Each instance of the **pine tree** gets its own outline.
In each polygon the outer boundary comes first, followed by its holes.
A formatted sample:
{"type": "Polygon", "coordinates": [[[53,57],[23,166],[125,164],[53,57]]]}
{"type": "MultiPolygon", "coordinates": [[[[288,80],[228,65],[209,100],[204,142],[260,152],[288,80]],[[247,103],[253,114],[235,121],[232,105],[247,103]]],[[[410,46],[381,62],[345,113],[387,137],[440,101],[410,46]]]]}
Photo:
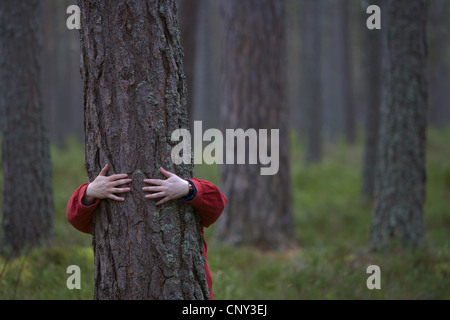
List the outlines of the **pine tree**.
{"type": "Polygon", "coordinates": [[[81,37],[82,59],[82,77],[84,81],[85,132],[86,138],[86,167],[91,182],[105,164],[109,163],[110,173],[127,173],[133,180],[130,194],[123,203],[106,200],[101,202],[94,217],[93,242],[95,261],[95,299],[208,299],[209,295],[202,256],[202,240],[198,218],[191,206],[180,201],[173,201],[157,207],[153,201],[144,199],[141,189],[145,178],[163,178],[158,170],[162,167],[184,178],[191,178],[193,167],[186,165],[173,166],[170,155],[172,147],[171,134],[175,129],[189,128],[186,106],[186,83],[183,68],[183,53],[180,43],[180,33],[176,16],[176,4],[174,0],[80,1],[82,21],[81,37]]]}

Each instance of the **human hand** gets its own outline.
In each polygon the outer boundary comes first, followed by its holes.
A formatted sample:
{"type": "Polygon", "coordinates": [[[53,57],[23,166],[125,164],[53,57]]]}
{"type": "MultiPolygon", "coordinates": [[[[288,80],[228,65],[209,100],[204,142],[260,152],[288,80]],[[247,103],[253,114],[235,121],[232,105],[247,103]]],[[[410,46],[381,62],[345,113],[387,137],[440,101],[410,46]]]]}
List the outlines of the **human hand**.
{"type": "Polygon", "coordinates": [[[151,194],[147,194],[145,197],[147,199],[156,199],[163,198],[155,204],[160,205],[168,201],[186,196],[189,192],[189,182],[181,178],[176,175],[165,170],[161,167],[160,172],[169,179],[165,180],[155,179],[145,179],[144,183],[155,185],[148,187],[143,187],[142,190],[146,192],[156,192],[151,194]]]}
{"type": "Polygon", "coordinates": [[[110,176],[106,176],[109,169],[108,163],[101,171],[100,173],[94,181],[88,185],[85,193],[84,200],[85,204],[93,204],[96,199],[110,199],[122,202],[126,200],[122,197],[115,196],[118,194],[130,192],[130,188],[118,188],[118,187],[132,182],[132,179],[125,179],[129,176],[126,174],[117,174],[110,176]]]}

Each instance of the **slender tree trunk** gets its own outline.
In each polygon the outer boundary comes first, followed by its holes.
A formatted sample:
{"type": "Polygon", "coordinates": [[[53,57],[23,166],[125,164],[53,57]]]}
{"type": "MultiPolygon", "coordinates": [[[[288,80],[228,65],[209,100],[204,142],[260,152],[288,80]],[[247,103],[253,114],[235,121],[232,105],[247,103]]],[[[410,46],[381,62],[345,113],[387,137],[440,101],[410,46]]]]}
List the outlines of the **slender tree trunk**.
{"type": "MultiPolygon", "coordinates": [[[[364,20],[363,29],[364,29],[363,52],[365,81],[364,86],[367,100],[366,104],[367,108],[365,118],[365,144],[363,170],[363,175],[362,190],[363,196],[367,199],[373,199],[375,191],[375,180],[376,164],[378,149],[379,125],[381,102],[382,50],[381,31],[376,29],[370,31],[366,26],[366,20],[364,20]]],[[[381,6],[380,0],[371,3],[381,6]]]]}
{"type": "Polygon", "coordinates": [[[68,135],[75,135],[81,143],[84,139],[83,120],[82,97],[82,84],[79,74],[80,55],[79,34],[75,30],[69,31],[66,26],[66,21],[68,16],[66,12],[68,6],[77,2],[70,0],[42,0],[44,9],[44,15],[42,23],[44,29],[43,46],[43,66],[42,70],[43,98],[45,109],[44,115],[46,123],[48,123],[50,141],[60,148],[64,147],[68,135]]]}
{"type": "Polygon", "coordinates": [[[2,233],[1,246],[2,251],[10,251],[15,255],[30,247],[47,243],[53,238],[53,205],[51,171],[51,166],[47,134],[43,123],[41,90],[40,86],[41,78],[41,1],[31,0],[5,0],[0,7],[0,94],[3,98],[3,112],[4,122],[2,146],[4,184],[2,233]]]}
{"type": "Polygon", "coordinates": [[[286,37],[287,45],[286,68],[292,72],[287,71],[287,79],[286,100],[289,112],[289,124],[291,129],[299,138],[303,136],[306,130],[307,121],[304,116],[303,94],[305,91],[303,83],[304,67],[304,56],[305,52],[303,44],[304,42],[303,36],[304,24],[303,14],[305,5],[303,1],[291,0],[287,0],[285,4],[285,9],[287,13],[286,18],[286,37]]]}
{"type": "Polygon", "coordinates": [[[338,138],[344,134],[345,119],[346,113],[344,100],[346,92],[343,87],[348,75],[347,71],[344,67],[345,52],[345,44],[342,13],[340,0],[335,0],[331,1],[324,1],[320,2],[322,17],[322,28],[323,28],[321,40],[323,55],[321,60],[322,82],[323,118],[326,141],[334,145],[337,143],[338,138]]]}
{"type": "Polygon", "coordinates": [[[425,153],[427,118],[426,44],[426,0],[388,0],[384,5],[383,25],[384,39],[383,47],[384,67],[383,99],[380,122],[381,128],[379,140],[379,170],[376,182],[376,204],[371,229],[370,244],[373,249],[381,249],[397,245],[415,247],[424,242],[425,234],[423,219],[426,181],[425,153]]]}
{"type": "MultiPolygon", "coordinates": [[[[181,31],[182,43],[184,50],[184,67],[188,91],[187,104],[187,110],[190,120],[193,120],[194,108],[193,100],[194,96],[194,83],[195,61],[197,45],[198,45],[196,40],[197,36],[197,28],[199,0],[178,0],[179,8],[179,18],[181,31]]],[[[192,126],[193,121],[191,121],[191,130],[193,129],[192,126]]]]}
{"type": "Polygon", "coordinates": [[[316,0],[305,0],[303,19],[305,22],[303,28],[303,53],[304,57],[303,87],[304,92],[303,97],[305,114],[306,140],[307,145],[305,155],[305,159],[308,164],[321,162],[322,153],[322,121],[321,117],[322,113],[321,102],[320,56],[321,54],[320,31],[320,1],[316,0]]]}
{"type": "Polygon", "coordinates": [[[193,120],[203,120],[204,128],[217,128],[220,124],[220,114],[219,110],[220,76],[218,76],[221,72],[220,60],[221,50],[220,46],[221,40],[219,35],[219,5],[217,1],[205,0],[199,0],[198,14],[196,24],[196,51],[194,77],[194,85],[193,99],[194,105],[193,120]]]}
{"type": "Polygon", "coordinates": [[[340,78],[338,85],[341,96],[344,114],[343,131],[347,143],[354,144],[356,140],[356,118],[355,109],[352,92],[353,84],[352,55],[352,42],[349,24],[350,26],[349,1],[347,0],[342,0],[338,4],[338,23],[337,27],[338,33],[338,39],[341,39],[338,45],[340,53],[339,63],[341,72],[339,72],[340,78]]]}
{"type": "Polygon", "coordinates": [[[154,202],[145,199],[141,189],[145,178],[163,178],[159,172],[161,166],[184,178],[192,177],[192,166],[184,165],[174,166],[170,156],[172,147],[178,143],[170,141],[172,132],[176,129],[189,127],[186,108],[186,86],[182,59],[183,53],[180,44],[180,34],[176,17],[176,4],[174,0],[87,1],[79,0],[82,17],[81,41],[82,57],[82,75],[84,82],[85,131],[86,139],[86,166],[91,182],[107,162],[110,166],[110,174],[127,173],[132,179],[131,192],[123,203],[106,200],[101,202],[94,218],[95,299],[209,299],[202,253],[202,240],[198,218],[191,206],[180,201],[175,201],[156,207],[154,202]]]}
{"type": "Polygon", "coordinates": [[[450,108],[448,107],[449,93],[448,87],[449,71],[448,49],[450,36],[449,28],[446,21],[450,11],[450,3],[445,0],[434,0],[430,2],[429,14],[428,16],[430,20],[429,27],[429,55],[430,57],[428,66],[429,84],[429,112],[428,117],[430,126],[434,126],[440,129],[444,128],[450,119],[446,113],[450,108]]]}
{"type": "MultiPolygon", "coordinates": [[[[223,66],[224,78],[221,109],[224,129],[280,129],[279,153],[279,172],[271,176],[261,176],[259,165],[222,165],[221,184],[229,201],[226,210],[217,225],[217,237],[228,243],[253,245],[265,249],[282,249],[291,247],[294,242],[294,230],[291,203],[291,192],[287,111],[285,100],[285,90],[286,86],[284,66],[285,62],[284,0],[223,0],[222,5],[224,36],[224,47],[223,66]]],[[[248,143],[246,150],[250,150],[248,143]]]]}
{"type": "Polygon", "coordinates": [[[355,143],[355,114],[352,96],[352,81],[350,38],[348,23],[349,16],[348,11],[348,0],[332,0],[321,2],[323,21],[322,19],[323,29],[321,40],[323,48],[322,69],[322,93],[324,101],[323,106],[323,111],[324,130],[326,134],[326,140],[332,144],[335,145],[339,137],[344,137],[349,144],[355,143]]]}

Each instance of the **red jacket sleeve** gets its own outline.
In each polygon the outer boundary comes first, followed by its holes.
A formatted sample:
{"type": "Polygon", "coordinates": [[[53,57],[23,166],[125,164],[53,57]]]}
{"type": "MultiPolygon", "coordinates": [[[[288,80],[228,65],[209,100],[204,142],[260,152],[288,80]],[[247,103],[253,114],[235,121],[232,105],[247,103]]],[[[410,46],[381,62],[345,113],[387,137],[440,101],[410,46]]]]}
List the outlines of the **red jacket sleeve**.
{"type": "Polygon", "coordinates": [[[201,227],[208,227],[212,224],[217,221],[224,209],[227,202],[226,198],[218,188],[212,183],[207,181],[193,178],[195,179],[189,179],[194,185],[196,191],[195,196],[191,199],[187,201],[189,203],[196,209],[200,216],[201,220],[201,227]]]}
{"type": "Polygon", "coordinates": [[[71,225],[78,230],[85,233],[92,234],[92,221],[93,215],[99,203],[98,198],[95,203],[89,206],[84,205],[82,201],[88,184],[87,183],[82,185],[73,193],[68,202],[67,207],[67,218],[71,225]]]}
{"type": "MultiPolygon", "coordinates": [[[[208,227],[215,222],[220,216],[226,204],[227,200],[226,198],[215,185],[207,181],[198,179],[189,179],[194,185],[196,192],[194,197],[188,201],[197,211],[200,215],[202,227],[208,227]]],[[[71,225],[78,230],[85,233],[92,234],[92,221],[93,215],[99,203],[98,198],[95,203],[90,206],[84,205],[82,201],[88,184],[82,184],[71,196],[67,205],[67,218],[71,225]]]]}

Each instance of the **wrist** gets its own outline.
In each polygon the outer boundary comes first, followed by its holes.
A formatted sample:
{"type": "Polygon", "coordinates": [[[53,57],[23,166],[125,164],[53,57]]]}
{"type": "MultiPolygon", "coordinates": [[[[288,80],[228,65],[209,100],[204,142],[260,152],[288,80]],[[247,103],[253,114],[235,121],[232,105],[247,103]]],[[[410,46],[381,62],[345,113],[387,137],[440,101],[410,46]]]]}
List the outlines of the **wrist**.
{"type": "Polygon", "coordinates": [[[187,180],[183,180],[185,185],[184,188],[185,191],[183,193],[183,197],[188,197],[191,192],[191,187],[192,189],[190,182],[187,180]]]}
{"type": "Polygon", "coordinates": [[[89,184],[86,189],[84,196],[82,200],[85,205],[89,206],[95,203],[96,199],[97,199],[92,193],[92,188],[91,184],[89,184]]]}

